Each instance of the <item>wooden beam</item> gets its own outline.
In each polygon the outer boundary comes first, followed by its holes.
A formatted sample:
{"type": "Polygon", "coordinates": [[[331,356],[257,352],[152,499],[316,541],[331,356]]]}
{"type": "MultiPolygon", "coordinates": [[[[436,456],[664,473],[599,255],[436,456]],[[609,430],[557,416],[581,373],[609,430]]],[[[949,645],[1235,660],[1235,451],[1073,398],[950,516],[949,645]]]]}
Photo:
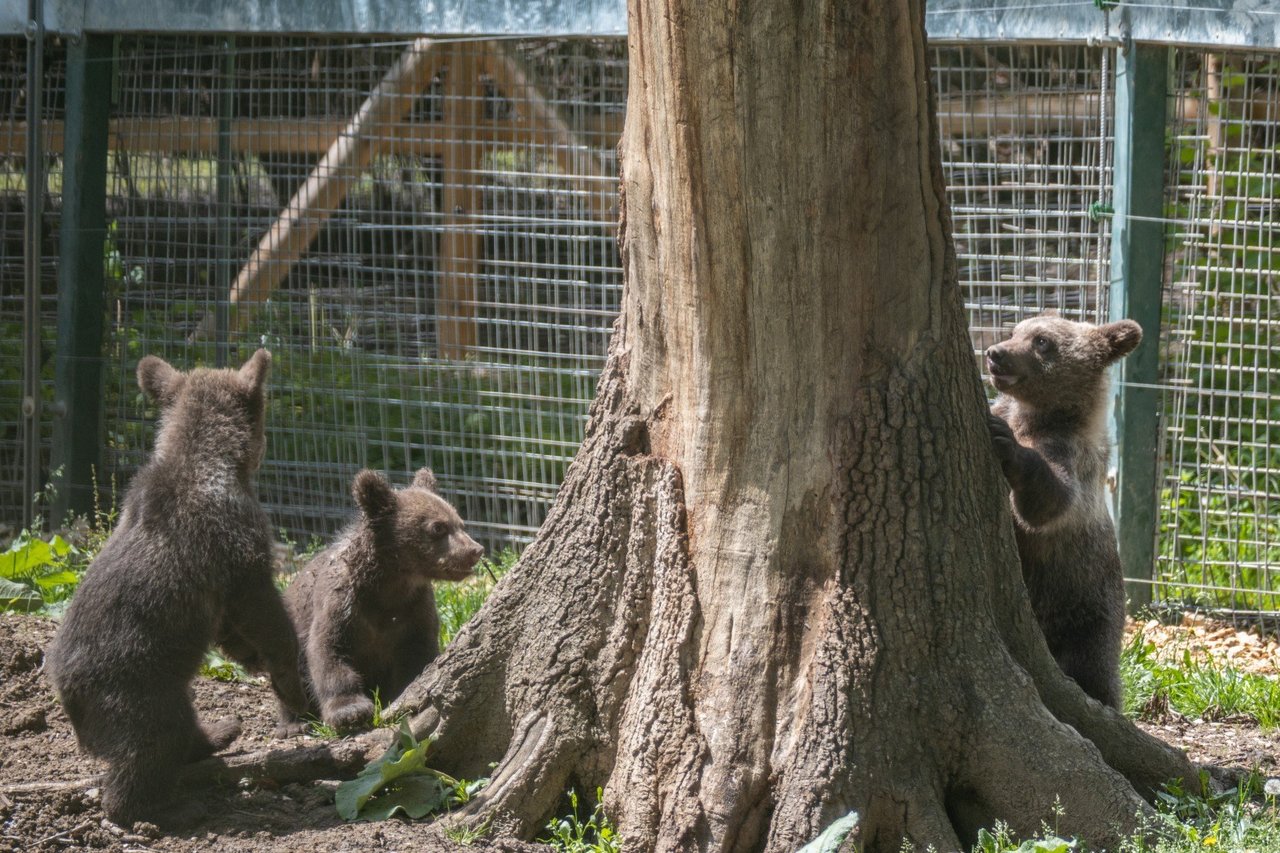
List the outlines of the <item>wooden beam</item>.
{"type": "Polygon", "coordinates": [[[517,59],[503,47],[491,42],[482,42],[480,60],[482,69],[490,75],[498,89],[504,93],[516,109],[516,115],[504,121],[505,126],[518,134],[514,141],[545,146],[562,173],[576,181],[586,196],[588,209],[597,219],[614,222],[617,218],[617,175],[607,172],[594,148],[586,144],[530,79],[517,59]]]}
{"type": "Polygon", "coordinates": [[[461,360],[476,346],[476,306],[480,248],[476,226],[483,202],[478,182],[483,150],[476,142],[475,131],[483,118],[484,90],[480,82],[480,69],[472,45],[454,45],[449,50],[445,80],[444,123],[458,133],[457,141],[445,146],[442,159],[442,194],[444,227],[436,256],[438,279],[435,307],[438,355],[442,358],[461,360]]]}
{"type": "MultiPolygon", "coordinates": [[[[357,113],[332,143],[313,171],[260,242],[232,285],[230,300],[232,306],[262,303],[288,274],[293,265],[302,255],[379,150],[386,132],[409,112],[418,94],[428,86],[436,69],[431,40],[423,38],[412,43],[362,105],[357,113]]],[[[193,341],[207,337],[215,325],[215,312],[208,312],[192,335],[193,341]]],[[[232,328],[243,328],[248,313],[242,309],[233,316],[232,328]]]]}
{"type": "MultiPolygon", "coordinates": [[[[163,116],[114,118],[109,123],[110,150],[137,153],[151,152],[182,156],[216,156],[218,149],[218,123],[216,118],[163,116]]],[[[348,121],[340,119],[272,118],[242,118],[231,121],[230,141],[233,154],[248,155],[285,152],[326,155],[334,139],[345,131],[348,121]]],[[[380,152],[390,154],[439,156],[443,146],[465,138],[510,143],[528,142],[530,129],[540,133],[544,128],[524,118],[515,122],[487,121],[463,132],[439,123],[418,122],[399,124],[384,128],[378,141],[380,152]]],[[[616,145],[623,118],[619,113],[584,117],[581,135],[606,139],[599,147],[616,145]]],[[[27,125],[25,121],[0,121],[0,156],[24,156],[27,125]]],[[[49,152],[62,154],[64,150],[65,122],[52,120],[41,123],[49,152]]]]}

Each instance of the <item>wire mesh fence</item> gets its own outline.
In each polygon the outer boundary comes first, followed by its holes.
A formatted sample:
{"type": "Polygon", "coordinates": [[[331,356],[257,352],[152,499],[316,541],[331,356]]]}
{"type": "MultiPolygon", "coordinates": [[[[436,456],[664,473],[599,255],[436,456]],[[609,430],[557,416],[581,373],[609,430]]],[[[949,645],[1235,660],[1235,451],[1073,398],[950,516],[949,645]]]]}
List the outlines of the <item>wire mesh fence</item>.
{"type": "MultiPolygon", "coordinates": [[[[405,482],[418,466],[429,464],[478,537],[491,547],[527,541],[541,521],[578,445],[618,304],[622,277],[616,249],[617,143],[625,102],[626,64],[623,40],[436,41],[357,38],[122,36],[116,45],[104,255],[108,303],[105,489],[122,484],[147,453],[152,419],[131,374],[139,356],[155,352],[181,365],[236,363],[262,344],[275,354],[268,458],[260,475],[260,493],[277,525],[296,541],[331,534],[349,511],[348,485],[356,469],[374,466],[405,482]]],[[[1157,576],[1163,598],[1244,610],[1271,610],[1280,481],[1272,448],[1277,418],[1270,339],[1276,270],[1276,56],[1179,53],[1170,130],[1168,285],[1162,361],[1166,419],[1157,576]]],[[[1107,315],[1109,223],[1089,214],[1111,194],[1112,52],[1100,47],[969,44],[933,48],[942,145],[964,297],[977,352],[1046,307],[1095,323],[1107,315]]],[[[6,124],[0,202],[3,432],[0,436],[0,510],[9,522],[21,502],[16,407],[20,366],[23,41],[10,39],[2,58],[13,71],[0,86],[6,124]]],[[[54,351],[62,57],[53,46],[46,78],[49,145],[44,280],[45,347],[54,351]]]]}
{"type": "Polygon", "coordinates": [[[1103,120],[1111,105],[1107,50],[1077,46],[964,45],[935,48],[933,62],[942,149],[962,289],[977,353],[1004,337],[1018,321],[1053,308],[1068,318],[1095,322],[1106,316],[1108,224],[1090,219],[1089,208],[1109,194],[1112,143],[1103,120]]]}
{"type": "Polygon", "coordinates": [[[1157,576],[1159,594],[1168,601],[1232,612],[1276,612],[1280,607],[1280,353],[1276,350],[1280,305],[1280,54],[1177,52],[1173,80],[1167,198],[1170,240],[1167,253],[1163,377],[1166,413],[1157,576]]]}
{"type": "Polygon", "coordinates": [[[331,533],[349,511],[348,484],[357,469],[371,466],[402,478],[427,464],[480,538],[491,545],[524,540],[538,527],[578,442],[617,306],[621,279],[615,246],[616,191],[614,142],[621,116],[625,67],[619,41],[532,43],[140,37],[123,40],[117,51],[118,84],[108,185],[108,265],[111,311],[108,350],[108,470],[124,478],[145,456],[151,420],[130,371],[142,353],[156,353],[186,365],[240,359],[260,344],[273,350],[271,445],[258,482],[263,502],[286,534],[299,539],[331,533]],[[219,328],[218,305],[237,303],[219,328]]]}

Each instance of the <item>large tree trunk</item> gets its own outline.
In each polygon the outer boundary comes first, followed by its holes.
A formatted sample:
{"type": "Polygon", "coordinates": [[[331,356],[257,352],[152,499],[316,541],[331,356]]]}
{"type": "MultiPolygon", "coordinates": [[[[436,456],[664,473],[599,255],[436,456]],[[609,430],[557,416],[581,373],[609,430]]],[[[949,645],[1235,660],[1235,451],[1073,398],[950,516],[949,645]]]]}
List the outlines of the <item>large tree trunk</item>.
{"type": "Polygon", "coordinates": [[[902,838],[950,851],[997,818],[1033,832],[1061,798],[1059,829],[1111,847],[1130,828],[1156,785],[1193,770],[1183,757],[1090,700],[1058,672],[1034,623],[1020,577],[1005,486],[989,448],[986,412],[959,299],[929,87],[920,0],[823,3],[631,0],[630,101],[623,141],[625,302],[582,448],[543,530],[480,613],[399,703],[418,733],[438,736],[435,761],[472,777],[497,760],[493,784],[470,810],[501,815],[503,830],[528,835],[540,827],[567,786],[604,786],[606,805],[631,850],[792,850],[851,809],[862,816],[856,840],[868,850],[899,850],[902,838]]]}

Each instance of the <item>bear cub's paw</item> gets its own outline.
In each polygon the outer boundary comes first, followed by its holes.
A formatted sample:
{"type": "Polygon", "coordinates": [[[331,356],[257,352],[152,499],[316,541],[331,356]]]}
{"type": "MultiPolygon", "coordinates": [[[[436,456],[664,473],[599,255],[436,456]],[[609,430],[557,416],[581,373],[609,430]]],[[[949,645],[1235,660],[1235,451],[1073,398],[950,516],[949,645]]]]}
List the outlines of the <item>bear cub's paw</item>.
{"type": "Polygon", "coordinates": [[[282,740],[302,735],[306,729],[306,725],[303,721],[291,720],[279,722],[274,729],[272,734],[273,738],[282,740]]]}
{"type": "Polygon", "coordinates": [[[1006,477],[1010,478],[1016,469],[1016,460],[1020,446],[1007,422],[1001,416],[989,412],[988,425],[994,452],[1001,465],[1006,477]]]}
{"type": "Polygon", "coordinates": [[[324,722],[340,732],[368,726],[371,722],[374,714],[373,702],[366,696],[358,694],[337,697],[326,704],[322,717],[324,722]]]}

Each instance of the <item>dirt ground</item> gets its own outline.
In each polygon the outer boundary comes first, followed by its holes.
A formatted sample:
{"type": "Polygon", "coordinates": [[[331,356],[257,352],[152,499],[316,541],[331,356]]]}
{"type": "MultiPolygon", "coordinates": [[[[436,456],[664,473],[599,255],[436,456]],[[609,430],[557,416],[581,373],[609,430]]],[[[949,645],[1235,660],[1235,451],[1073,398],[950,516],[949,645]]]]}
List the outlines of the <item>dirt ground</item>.
{"type": "MultiPolygon", "coordinates": [[[[127,832],[104,820],[97,789],[87,785],[60,792],[16,793],[11,785],[85,779],[101,771],[101,765],[79,753],[68,722],[56,702],[42,672],[43,652],[55,628],[50,619],[0,614],[0,790],[11,789],[0,795],[0,853],[13,850],[226,851],[334,851],[455,849],[455,845],[437,841],[424,845],[423,825],[400,821],[349,824],[338,818],[333,805],[333,783],[203,788],[192,795],[204,797],[210,817],[194,831],[165,836],[144,824],[127,832]]],[[[1280,775],[1280,733],[1265,733],[1247,720],[1195,721],[1171,716],[1142,727],[1188,751],[1198,762],[1257,769],[1268,777],[1280,775]]],[[[1164,652],[1206,654],[1256,672],[1280,672],[1280,645],[1217,623],[1192,619],[1173,627],[1151,623],[1139,627],[1164,652]]],[[[225,683],[200,678],[195,685],[195,702],[203,719],[240,716],[245,729],[230,751],[253,751],[267,746],[276,708],[269,688],[261,683],[225,683]]],[[[535,850],[535,846],[480,841],[472,850],[535,850]]]]}

